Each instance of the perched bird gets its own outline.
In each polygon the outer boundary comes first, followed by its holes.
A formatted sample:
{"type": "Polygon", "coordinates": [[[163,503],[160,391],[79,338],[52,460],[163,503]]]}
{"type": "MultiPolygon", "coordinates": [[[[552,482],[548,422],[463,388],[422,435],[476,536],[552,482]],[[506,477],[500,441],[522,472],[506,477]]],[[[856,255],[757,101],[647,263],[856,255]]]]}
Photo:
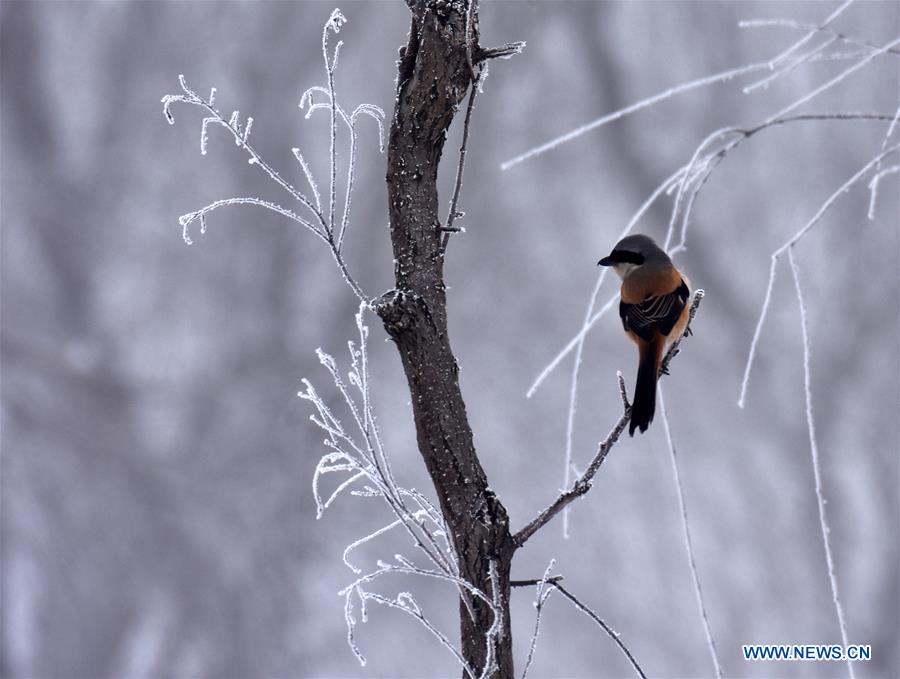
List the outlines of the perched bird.
{"type": "Polygon", "coordinates": [[[679,339],[686,329],[689,319],[689,281],[675,268],[667,254],[649,237],[637,234],[623,238],[614,248],[610,254],[599,261],[598,265],[611,266],[622,280],[620,299],[620,315],[625,331],[639,348],[639,362],[629,432],[632,437],[636,428],[644,433],[652,422],[655,411],[656,384],[666,346],[679,339]]]}

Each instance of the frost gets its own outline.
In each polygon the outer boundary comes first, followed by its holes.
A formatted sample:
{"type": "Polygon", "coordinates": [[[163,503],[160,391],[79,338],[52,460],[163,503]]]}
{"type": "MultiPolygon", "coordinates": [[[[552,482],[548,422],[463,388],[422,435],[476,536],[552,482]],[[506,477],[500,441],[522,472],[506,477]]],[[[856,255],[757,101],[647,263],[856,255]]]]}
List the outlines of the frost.
{"type": "MultiPolygon", "coordinates": [[[[842,642],[846,648],[849,643],[846,620],[840,598],[833,554],[829,537],[831,530],[827,520],[819,454],[813,415],[811,381],[811,354],[806,307],[801,285],[799,272],[794,255],[794,245],[788,248],[788,258],[793,277],[798,302],[803,351],[804,387],[807,426],[814,477],[815,491],[818,507],[819,520],[826,558],[826,566],[833,600],[840,630],[842,642]]],[[[853,664],[848,661],[851,679],[854,677],[853,664]]]]}
{"type": "MultiPolygon", "coordinates": [[[[896,166],[883,172],[881,170],[881,166],[882,160],[879,160],[874,169],[875,174],[869,184],[870,198],[867,216],[869,220],[874,220],[874,216],[877,199],[877,195],[878,185],[881,178],[896,171],[896,166]]],[[[889,126],[881,145],[881,153],[884,154],[891,137],[900,120],[900,108],[899,106],[889,126]]]]}
{"type": "Polygon", "coordinates": [[[379,107],[369,104],[359,104],[349,116],[337,101],[334,80],[341,43],[337,43],[329,57],[328,37],[339,32],[348,19],[336,8],[323,26],[322,45],[328,87],[314,86],[305,91],[299,104],[309,118],[315,110],[324,109],[331,112],[330,139],[330,173],[328,185],[329,204],[327,212],[323,210],[321,196],[316,182],[299,149],[292,149],[303,170],[305,178],[312,192],[312,200],[286,180],[250,146],[249,141],[254,119],[248,116],[242,127],[238,108],[226,119],[216,106],[216,87],[211,87],[208,99],[204,99],[188,86],[184,74],[177,76],[182,93],[162,96],[163,112],[168,124],[175,124],[171,107],[176,101],[201,107],[206,114],[201,123],[200,148],[202,156],[207,154],[209,139],[209,125],[214,124],[223,127],[231,136],[236,146],[245,150],[248,156],[248,164],[259,167],[294,200],[302,206],[301,215],[289,208],[263,200],[238,198],[219,201],[180,220],[183,238],[188,245],[192,243],[188,227],[192,220],[201,216],[201,232],[205,231],[205,214],[222,205],[256,204],[279,213],[310,230],[327,245],[342,277],[360,301],[369,299],[350,273],[340,251],[350,224],[353,185],[358,138],[357,121],[362,117],[370,117],[377,125],[379,150],[384,151],[384,113],[379,107]],[[349,165],[343,192],[343,204],[338,222],[336,201],[339,183],[336,174],[339,119],[349,132],[349,165]],[[325,95],[326,101],[314,101],[314,95],[325,95]]]}
{"type": "Polygon", "coordinates": [[[321,211],[321,197],[315,180],[310,170],[301,153],[299,148],[292,148],[292,152],[300,164],[306,178],[314,195],[317,209],[321,211]]]}
{"type": "Polygon", "coordinates": [[[717,678],[722,679],[723,675],[722,669],[713,637],[704,600],[691,537],[687,511],[684,491],[678,464],[675,446],[673,440],[666,408],[662,384],[658,384],[658,395],[665,434],[671,458],[675,483],[678,496],[685,545],[700,616],[703,626],[707,644],[713,663],[717,678]]]}
{"type": "MultiPolygon", "coordinates": [[[[379,500],[392,519],[348,545],[343,552],[343,562],[357,578],[339,592],[345,599],[345,617],[348,645],[361,664],[366,663],[355,639],[354,601],[359,601],[361,622],[367,621],[366,602],[374,602],[410,614],[435,636],[453,655],[469,677],[488,677],[487,673],[476,674],[445,635],[430,621],[409,592],[401,592],[393,599],[368,590],[366,585],[389,575],[411,575],[441,580],[455,587],[465,602],[474,596],[487,604],[494,613],[493,626],[486,640],[488,657],[495,658],[495,647],[501,627],[499,592],[484,593],[463,579],[458,572],[456,556],[447,527],[438,508],[416,489],[402,487],[395,481],[387,452],[382,442],[372,401],[367,346],[369,333],[364,321],[367,306],[362,303],[356,317],[357,337],[348,343],[349,369],[342,369],[334,357],[321,349],[317,350],[318,358],[342,398],[343,418],[322,398],[309,380],[303,380],[304,389],[297,395],[313,404],[315,411],[310,418],[326,435],[324,443],[327,450],[317,464],[312,483],[317,519],[343,494],[358,498],[379,500]],[[425,569],[403,554],[395,554],[392,562],[376,560],[377,569],[366,573],[350,557],[372,545],[385,533],[399,528],[404,530],[417,550],[431,564],[425,569]],[[329,494],[322,491],[322,480],[331,474],[343,477],[329,494]]],[[[490,568],[496,581],[496,564],[490,568]]],[[[495,664],[489,660],[486,671],[495,664]]]]}
{"type": "Polygon", "coordinates": [[[528,671],[532,663],[539,633],[543,607],[550,595],[555,589],[548,586],[548,580],[551,572],[555,565],[555,559],[551,559],[542,577],[537,583],[535,599],[533,605],[536,610],[535,624],[524,668],[521,677],[526,679],[528,671]]]}
{"type": "Polygon", "coordinates": [[[751,343],[741,385],[738,406],[744,408],[750,376],[758,344],[771,300],[778,259],[786,253],[810,231],[822,218],[835,203],[840,196],[844,194],[857,184],[886,157],[900,149],[900,143],[887,148],[867,163],[836,190],[830,196],[820,207],[813,217],[786,242],[772,253],[771,258],[770,270],[766,293],[751,343]]]}

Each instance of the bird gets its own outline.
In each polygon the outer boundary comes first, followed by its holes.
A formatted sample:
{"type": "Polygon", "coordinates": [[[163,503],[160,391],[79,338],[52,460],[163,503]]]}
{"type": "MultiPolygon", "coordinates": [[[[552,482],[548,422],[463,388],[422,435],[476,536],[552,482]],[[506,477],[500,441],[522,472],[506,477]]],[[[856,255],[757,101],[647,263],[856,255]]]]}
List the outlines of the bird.
{"type": "Polygon", "coordinates": [[[636,234],[627,236],[618,242],[608,256],[601,259],[597,265],[612,267],[622,281],[619,311],[624,330],[639,349],[639,362],[628,435],[633,436],[637,428],[644,434],[655,416],[656,386],[665,349],[685,333],[689,320],[690,281],[673,265],[668,255],[648,235],[636,234]]]}

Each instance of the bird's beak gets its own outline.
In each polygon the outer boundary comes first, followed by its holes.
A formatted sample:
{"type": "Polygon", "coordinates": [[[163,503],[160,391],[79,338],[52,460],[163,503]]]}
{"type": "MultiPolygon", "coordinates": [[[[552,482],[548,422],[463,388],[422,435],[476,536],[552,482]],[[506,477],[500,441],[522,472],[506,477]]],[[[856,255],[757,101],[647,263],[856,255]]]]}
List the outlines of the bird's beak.
{"type": "Polygon", "coordinates": [[[608,256],[600,260],[599,259],[598,265],[603,266],[614,266],[616,262],[610,257],[608,256]]]}

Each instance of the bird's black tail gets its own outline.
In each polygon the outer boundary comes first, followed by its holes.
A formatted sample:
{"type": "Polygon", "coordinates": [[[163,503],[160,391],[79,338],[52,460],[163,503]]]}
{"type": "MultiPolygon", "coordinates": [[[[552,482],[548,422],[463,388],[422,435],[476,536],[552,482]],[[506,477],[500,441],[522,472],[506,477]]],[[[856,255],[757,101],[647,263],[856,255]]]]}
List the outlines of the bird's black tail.
{"type": "Polygon", "coordinates": [[[658,372],[664,344],[664,338],[658,336],[649,344],[640,346],[640,360],[632,407],[629,433],[632,437],[636,428],[642,433],[646,431],[653,419],[655,412],[656,386],[658,377],[658,372]]]}

